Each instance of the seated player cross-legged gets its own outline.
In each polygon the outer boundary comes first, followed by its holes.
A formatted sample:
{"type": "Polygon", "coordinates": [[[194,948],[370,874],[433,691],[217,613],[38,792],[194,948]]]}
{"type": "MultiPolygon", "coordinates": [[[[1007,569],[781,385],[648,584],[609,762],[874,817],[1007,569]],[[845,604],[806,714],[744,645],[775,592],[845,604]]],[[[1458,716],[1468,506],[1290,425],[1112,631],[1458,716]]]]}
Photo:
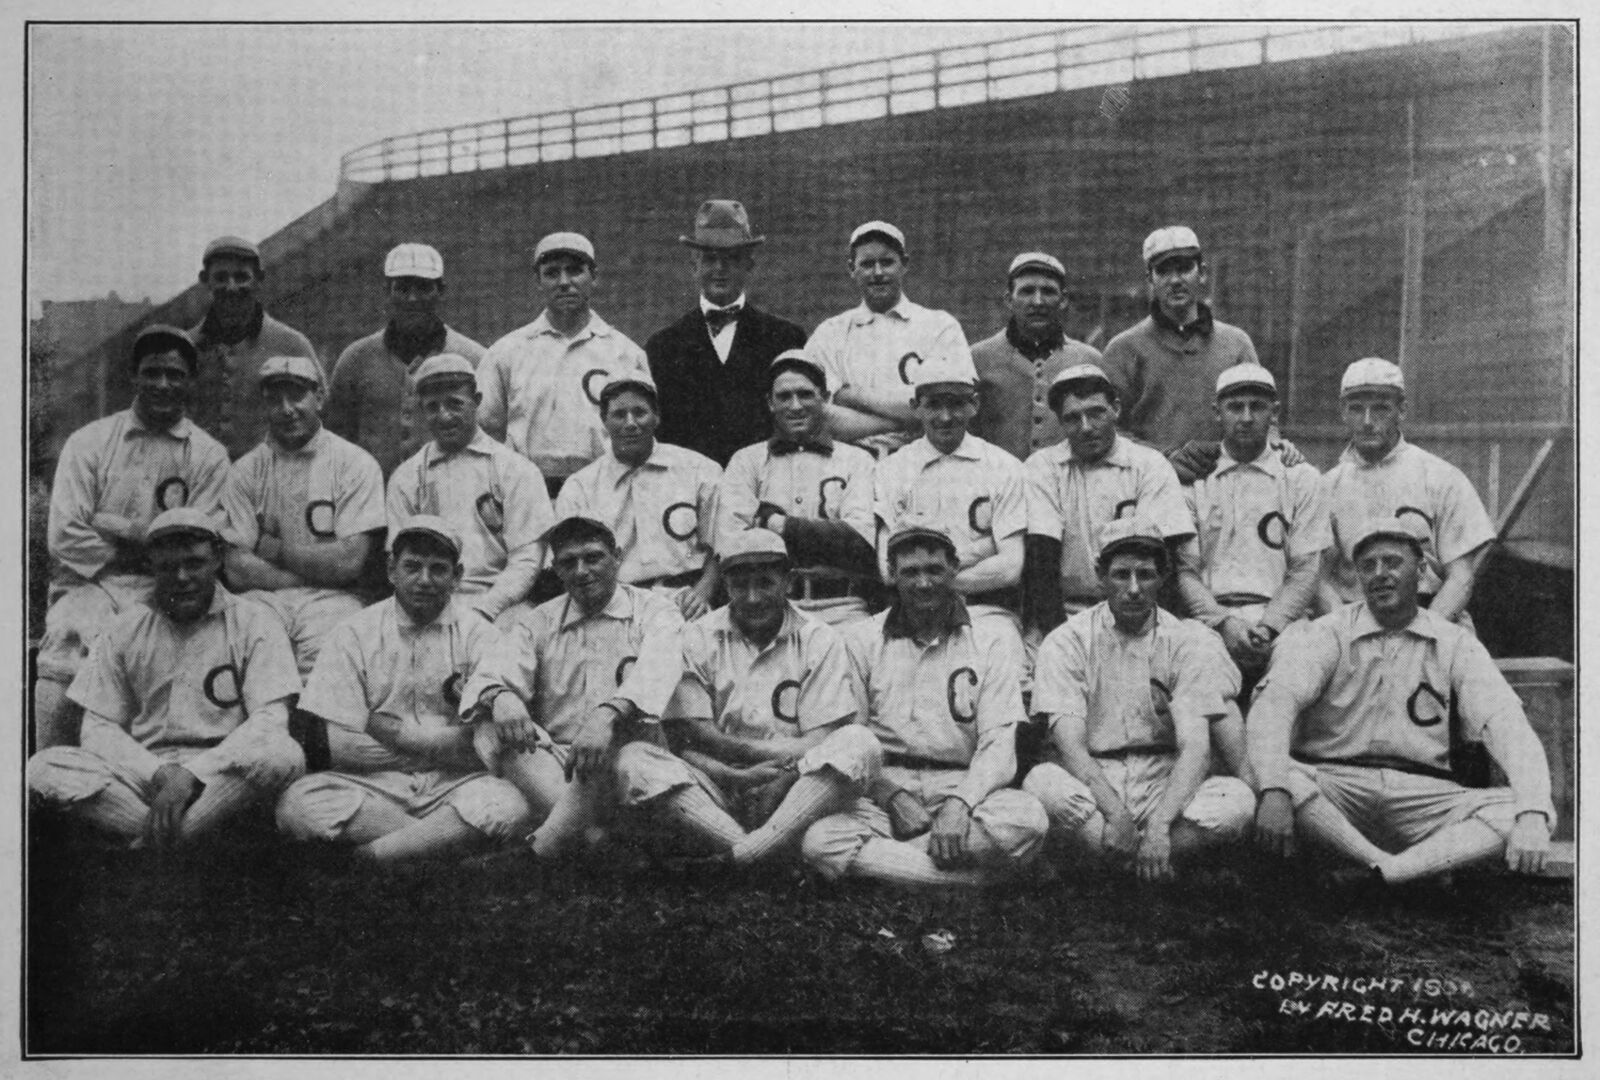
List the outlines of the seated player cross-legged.
{"type": "Polygon", "coordinates": [[[284,792],[277,809],[278,826],[292,838],[353,845],[357,857],[382,862],[463,852],[512,835],[526,820],[529,809],[513,784],[485,773],[472,748],[472,730],[456,721],[461,682],[498,637],[492,625],[460,606],[452,596],[463,575],[461,538],[453,526],[437,516],[415,515],[399,522],[387,568],[395,594],[337,625],[326,639],[299,705],[327,722],[331,770],[307,775],[284,792]]]}
{"type": "Polygon", "coordinates": [[[1219,686],[1238,687],[1238,674],[1208,628],[1157,608],[1156,595],[1171,572],[1171,556],[1157,527],[1139,516],[1112,520],[1101,531],[1099,574],[1105,601],[1073,616],[1044,639],[1038,656],[1033,709],[1047,718],[1056,760],[1032,768],[1022,786],[1042,801],[1063,844],[1134,867],[1142,881],[1171,880],[1175,863],[1204,849],[1238,839],[1248,826],[1255,802],[1247,783],[1234,776],[1206,776],[1211,736],[1208,726],[1228,714],[1219,686]],[[1211,667],[1226,666],[1221,678],[1211,667]]]}
{"type": "Polygon", "coordinates": [[[593,518],[569,517],[559,522],[544,537],[564,593],[535,607],[518,603],[505,614],[502,643],[479,663],[462,694],[461,715],[474,726],[476,747],[486,765],[515,784],[528,801],[537,830],[527,837],[527,851],[545,861],[600,842],[610,824],[617,797],[611,778],[618,748],[636,738],[659,739],[658,720],[682,673],[682,618],[671,596],[618,582],[623,555],[611,530],[593,518]]]}
{"type": "Polygon", "coordinates": [[[804,615],[789,602],[791,559],[781,536],[762,528],[728,535],[720,552],[730,603],[689,624],[684,633],[682,681],[662,717],[675,753],[649,742],[631,742],[618,753],[617,778],[623,802],[740,865],[796,848],[804,829],[826,814],[848,807],[876,778],[882,755],[876,738],[858,723],[860,692],[845,645],[834,628],[804,615]]]}
{"type": "Polygon", "coordinates": [[[1378,518],[1354,535],[1352,559],[1366,599],[1341,607],[1281,640],[1250,710],[1247,733],[1261,797],[1256,824],[1257,843],[1277,854],[1292,855],[1301,836],[1367,867],[1388,884],[1405,883],[1503,855],[1510,869],[1536,874],[1545,861],[1554,817],[1548,761],[1515,693],[1472,632],[1418,605],[1418,591],[1425,555],[1423,538],[1406,519],[1378,518]],[[1507,787],[1471,788],[1457,783],[1451,773],[1451,742],[1460,737],[1482,741],[1510,782],[1507,787]]]}
{"type": "Polygon", "coordinates": [[[223,543],[215,522],[203,511],[181,507],[155,516],[143,543],[154,583],[151,602],[123,612],[106,627],[67,694],[84,710],[80,746],[43,749],[28,762],[27,784],[35,796],[133,847],[172,847],[200,839],[250,804],[270,798],[304,770],[304,755],[288,733],[289,700],[301,689],[290,645],[276,618],[266,608],[234,597],[218,585],[223,543]]]}
{"type": "Polygon", "coordinates": [[[868,726],[884,748],[882,776],[849,811],[822,819],[807,831],[802,845],[806,861],[830,879],[846,876],[875,878],[910,887],[971,887],[999,880],[1034,857],[1048,828],[1044,810],[1031,794],[1008,787],[1016,773],[1016,732],[1025,719],[1021,697],[1019,657],[995,627],[972,621],[953,583],[959,561],[953,539],[935,526],[912,519],[888,540],[888,561],[898,600],[887,612],[846,628],[846,640],[868,698],[868,726]]]}

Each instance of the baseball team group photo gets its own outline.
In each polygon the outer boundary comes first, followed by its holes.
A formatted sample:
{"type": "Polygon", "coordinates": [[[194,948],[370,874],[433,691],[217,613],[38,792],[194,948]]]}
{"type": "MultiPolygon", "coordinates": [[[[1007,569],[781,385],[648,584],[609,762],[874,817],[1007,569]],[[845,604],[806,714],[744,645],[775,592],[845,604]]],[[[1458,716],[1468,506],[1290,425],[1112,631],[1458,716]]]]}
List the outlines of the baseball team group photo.
{"type": "MultiPolygon", "coordinates": [[[[1578,1054],[1575,23],[1280,23],[887,24],[32,25],[23,591],[26,692],[15,742],[22,815],[22,1056],[1187,1055],[1571,1056],[1578,1054]],[[306,126],[292,104],[217,102],[263,160],[230,177],[200,151],[140,198],[180,204],[91,226],[135,255],[110,268],[69,252],[96,157],[66,148],[139,70],[127,59],[163,33],[270,89],[282,58],[416,53],[417,83],[375,118],[349,102],[306,126]],[[336,192],[308,210],[287,193],[291,146],[342,123],[383,136],[339,158],[336,192]],[[464,72],[596,70],[540,111],[497,121],[464,72]],[[167,300],[79,299],[112,275],[167,300]],[[678,47],[707,53],[675,75],[664,57],[678,47]]],[[[110,139],[105,151],[134,187],[165,136],[153,127],[110,139]]],[[[361,102],[387,93],[371,62],[329,84],[368,79],[361,102]]]]}

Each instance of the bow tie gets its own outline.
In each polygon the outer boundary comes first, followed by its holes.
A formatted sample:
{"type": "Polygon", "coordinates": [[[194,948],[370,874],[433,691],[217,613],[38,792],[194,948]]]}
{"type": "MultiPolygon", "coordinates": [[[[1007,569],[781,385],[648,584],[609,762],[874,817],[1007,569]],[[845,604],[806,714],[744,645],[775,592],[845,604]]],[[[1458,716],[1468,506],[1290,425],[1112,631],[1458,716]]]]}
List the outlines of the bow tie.
{"type": "Polygon", "coordinates": [[[726,308],[712,309],[705,311],[705,318],[710,335],[714,337],[737,319],[742,310],[742,305],[734,305],[726,308]]]}
{"type": "Polygon", "coordinates": [[[817,441],[798,442],[773,436],[769,441],[769,453],[774,456],[785,456],[805,450],[817,453],[823,456],[831,457],[833,446],[817,441]]]}

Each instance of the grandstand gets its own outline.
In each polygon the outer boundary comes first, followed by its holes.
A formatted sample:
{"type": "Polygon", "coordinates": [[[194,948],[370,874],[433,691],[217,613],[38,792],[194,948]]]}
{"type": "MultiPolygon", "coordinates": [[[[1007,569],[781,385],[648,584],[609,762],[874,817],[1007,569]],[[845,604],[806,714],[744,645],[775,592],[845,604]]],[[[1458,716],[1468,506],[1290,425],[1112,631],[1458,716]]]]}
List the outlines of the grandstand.
{"type": "MultiPolygon", "coordinates": [[[[1262,358],[1287,384],[1287,429],[1320,467],[1330,464],[1341,440],[1332,405],[1339,371],[1358,355],[1398,358],[1414,388],[1409,433],[1464,468],[1497,514],[1547,439],[1556,446],[1506,549],[1527,563],[1569,572],[1573,563],[1574,37],[1569,27],[1534,23],[1093,25],[658,98],[392,137],[346,154],[334,196],[264,242],[269,310],[307,333],[327,360],[382,321],[381,259],[395,242],[421,239],[441,249],[449,267],[448,321],[485,344],[537,314],[530,253],[538,236],[561,227],[586,231],[600,249],[602,285],[595,302],[606,318],[639,341],[677,316],[693,298],[678,235],[703,197],[740,197],[767,238],[753,292],[760,303],[808,326],[854,302],[842,243],[853,225],[872,216],[896,220],[912,239],[911,297],[955,312],[974,341],[1002,324],[999,278],[1012,253],[1035,246],[1061,254],[1072,273],[1073,334],[1101,343],[1143,314],[1139,240],[1154,225],[1183,220],[1206,241],[1217,310],[1252,333],[1262,358]]],[[[58,373],[54,439],[128,399],[124,356],[134,323],[58,373]]],[[[192,326],[204,308],[204,293],[195,286],[144,317],[192,326]]]]}

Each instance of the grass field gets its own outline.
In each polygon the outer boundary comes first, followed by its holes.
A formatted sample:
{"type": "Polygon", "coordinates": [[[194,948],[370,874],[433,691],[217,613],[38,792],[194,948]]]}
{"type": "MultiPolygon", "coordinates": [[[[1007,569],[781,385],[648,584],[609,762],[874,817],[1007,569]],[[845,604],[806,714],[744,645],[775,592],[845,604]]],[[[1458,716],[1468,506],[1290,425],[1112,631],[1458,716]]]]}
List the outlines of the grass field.
{"type": "Polygon", "coordinates": [[[1246,853],[1161,891],[1093,872],[1065,880],[1035,873],[1004,889],[945,898],[910,896],[856,883],[828,883],[780,869],[746,875],[627,866],[563,867],[532,881],[520,866],[420,866],[366,875],[304,859],[260,831],[228,853],[183,855],[163,863],[143,853],[101,851],[36,818],[27,880],[26,1047],[28,1054],[960,1054],[1463,1053],[1482,1032],[1460,1017],[1475,1013],[1503,1041],[1515,1031],[1519,1053],[1572,1053],[1574,1045],[1573,883],[1526,881],[1488,872],[1383,895],[1324,888],[1325,876],[1307,864],[1269,865],[1246,853]],[[1413,1040],[1462,1034],[1453,1052],[1415,1047],[1413,1040]],[[1296,972],[1319,979],[1316,991],[1271,984],[1296,972]],[[923,937],[942,930],[954,936],[949,951],[931,951],[923,937]],[[1330,988],[1327,977],[1361,980],[1330,988]]]}

